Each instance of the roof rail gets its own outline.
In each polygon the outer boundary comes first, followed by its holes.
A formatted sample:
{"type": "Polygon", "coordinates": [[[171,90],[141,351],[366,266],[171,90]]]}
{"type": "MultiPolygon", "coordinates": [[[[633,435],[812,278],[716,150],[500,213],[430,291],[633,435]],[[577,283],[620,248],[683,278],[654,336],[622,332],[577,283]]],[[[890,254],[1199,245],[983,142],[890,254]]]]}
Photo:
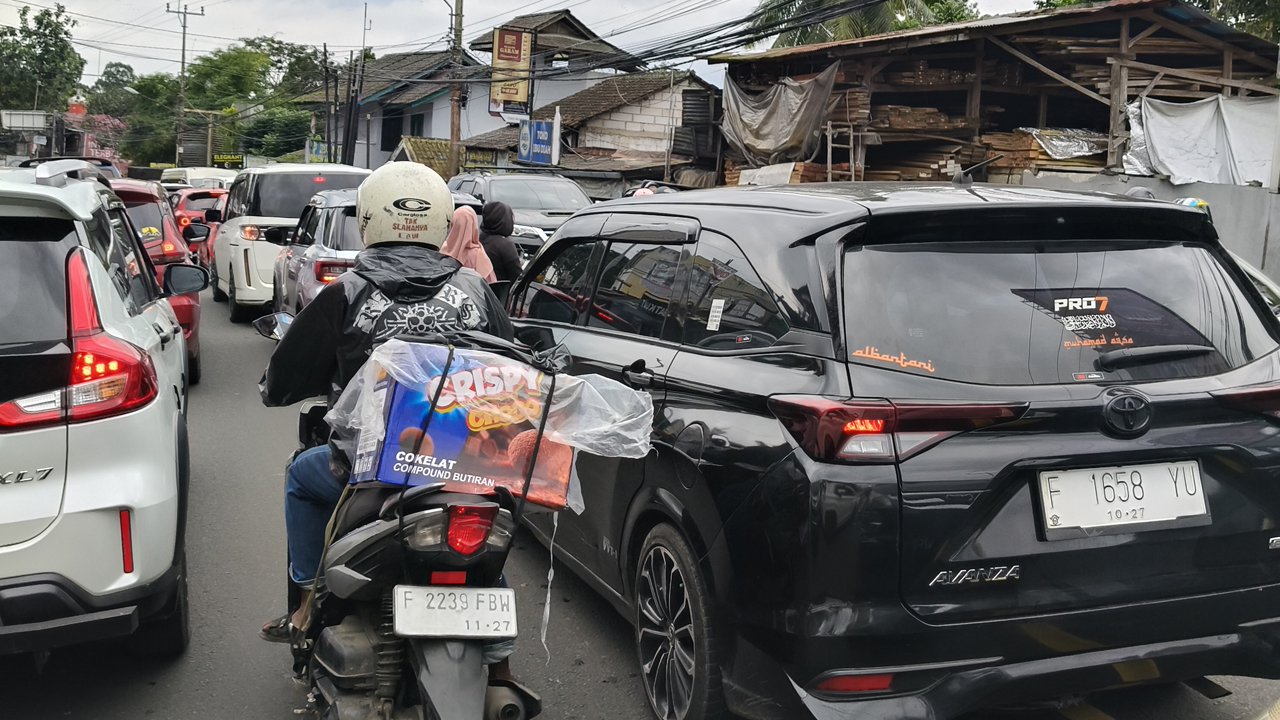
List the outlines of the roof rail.
{"type": "Polygon", "coordinates": [[[109,187],[110,185],[97,166],[82,160],[56,160],[37,165],[34,169],[36,184],[53,187],[65,187],[68,177],[83,180],[95,180],[109,187]]]}

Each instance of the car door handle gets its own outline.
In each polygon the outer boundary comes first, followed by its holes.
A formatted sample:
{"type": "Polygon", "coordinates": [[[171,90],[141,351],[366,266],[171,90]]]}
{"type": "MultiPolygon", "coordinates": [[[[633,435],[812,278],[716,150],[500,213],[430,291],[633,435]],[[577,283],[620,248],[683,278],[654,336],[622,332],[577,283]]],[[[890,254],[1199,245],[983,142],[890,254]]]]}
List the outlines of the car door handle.
{"type": "Polygon", "coordinates": [[[652,386],[653,382],[653,375],[650,371],[626,369],[623,373],[626,384],[634,388],[648,388],[652,386]]]}

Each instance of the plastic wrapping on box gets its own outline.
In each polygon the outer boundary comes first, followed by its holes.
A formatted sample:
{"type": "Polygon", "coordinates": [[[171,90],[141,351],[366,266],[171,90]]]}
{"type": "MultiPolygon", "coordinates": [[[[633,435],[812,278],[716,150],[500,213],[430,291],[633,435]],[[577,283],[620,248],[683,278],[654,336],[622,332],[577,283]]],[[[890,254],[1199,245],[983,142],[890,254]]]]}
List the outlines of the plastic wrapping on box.
{"type": "Polygon", "coordinates": [[[1094,155],[1107,152],[1108,136],[1094,131],[1079,129],[1045,128],[1018,128],[1019,132],[1031,134],[1052,159],[1063,160],[1094,155]]]}
{"type": "Polygon", "coordinates": [[[1151,176],[1156,174],[1149,155],[1142,115],[1141,100],[1136,100],[1126,105],[1126,112],[1129,122],[1129,133],[1128,148],[1123,157],[1124,172],[1128,175],[1151,176]]]}
{"type": "Polygon", "coordinates": [[[570,376],[552,376],[518,360],[479,350],[455,348],[451,359],[447,346],[392,340],[378,347],[326,416],[340,449],[352,460],[351,482],[376,481],[410,486],[443,481],[450,492],[491,493],[497,485],[521,495],[533,447],[538,446],[528,501],[556,509],[580,504],[567,501],[581,494],[569,491],[576,450],[606,457],[644,458],[649,452],[653,408],[650,396],[598,375],[570,376]],[[548,394],[551,399],[540,444],[536,438],[548,394]],[[437,398],[435,413],[429,413],[432,398],[437,398]]]}

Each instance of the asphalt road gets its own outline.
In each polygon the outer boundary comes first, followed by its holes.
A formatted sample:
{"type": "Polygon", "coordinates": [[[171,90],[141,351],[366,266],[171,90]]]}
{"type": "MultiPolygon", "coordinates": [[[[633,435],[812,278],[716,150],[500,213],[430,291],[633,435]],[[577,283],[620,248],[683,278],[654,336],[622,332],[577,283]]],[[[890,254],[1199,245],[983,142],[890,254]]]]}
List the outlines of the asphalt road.
{"type": "MultiPolygon", "coordinates": [[[[288,648],[261,641],[256,635],[261,623],[284,610],[283,465],[296,444],[296,410],[263,408],[255,386],[273,346],[248,327],[230,324],[225,305],[215,304],[205,292],[201,333],[205,381],[191,391],[192,489],[188,538],[193,636],[191,648],[178,660],[151,663],[133,659],[112,642],[54,652],[40,671],[31,657],[0,658],[0,720],[90,719],[127,720],[190,718],[213,720],[285,720],[303,705],[305,692],[291,678],[288,648]]],[[[522,532],[507,567],[508,579],[517,592],[521,633],[512,668],[543,698],[545,719],[645,720],[649,718],[632,651],[632,629],[612,608],[557,562],[545,651],[538,635],[547,593],[548,553],[535,539],[522,532]]],[[[1280,698],[1280,683],[1239,678],[1214,678],[1234,694],[1212,701],[1185,687],[1128,690],[1090,698],[1088,703],[1058,711],[974,714],[964,720],[1108,720],[1253,720],[1280,698]]]]}

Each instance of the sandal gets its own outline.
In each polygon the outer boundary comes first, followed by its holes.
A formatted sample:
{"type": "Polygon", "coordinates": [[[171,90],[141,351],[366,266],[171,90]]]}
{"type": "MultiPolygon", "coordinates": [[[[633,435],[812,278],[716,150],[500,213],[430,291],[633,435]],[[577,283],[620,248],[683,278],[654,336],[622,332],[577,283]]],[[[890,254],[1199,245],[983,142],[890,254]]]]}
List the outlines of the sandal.
{"type": "Polygon", "coordinates": [[[260,638],[269,642],[283,643],[287,644],[291,642],[291,638],[293,630],[290,620],[290,616],[286,614],[265,624],[259,634],[260,638]]]}

